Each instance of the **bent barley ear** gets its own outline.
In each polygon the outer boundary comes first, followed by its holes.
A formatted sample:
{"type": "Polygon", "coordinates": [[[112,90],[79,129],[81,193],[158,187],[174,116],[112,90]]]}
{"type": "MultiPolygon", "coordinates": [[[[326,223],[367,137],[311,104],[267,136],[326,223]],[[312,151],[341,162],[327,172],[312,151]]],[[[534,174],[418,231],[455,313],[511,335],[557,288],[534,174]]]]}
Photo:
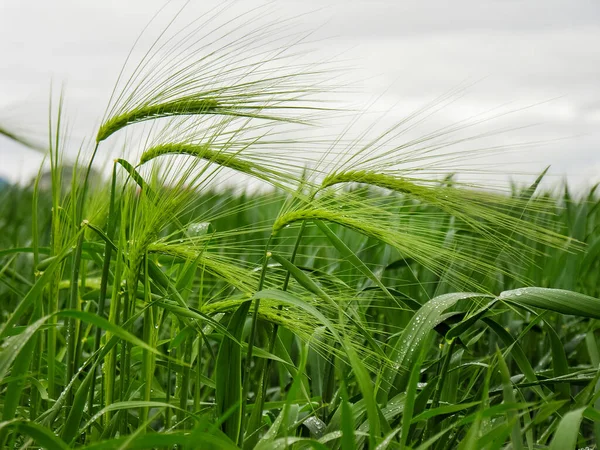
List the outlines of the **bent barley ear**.
{"type": "Polygon", "coordinates": [[[153,105],[143,106],[122,114],[112,117],[101,126],[96,137],[96,142],[101,142],[119,130],[131,124],[154,119],[172,116],[194,115],[205,114],[213,114],[217,112],[219,104],[215,99],[210,98],[206,99],[197,99],[179,100],[161,104],[153,105]]]}
{"type": "Polygon", "coordinates": [[[252,173],[253,165],[230,154],[224,153],[219,151],[211,150],[210,145],[206,144],[171,143],[154,146],[148,149],[143,153],[140,159],[140,164],[144,164],[155,158],[166,155],[187,155],[196,157],[219,165],[250,174],[252,173]]]}
{"type": "Polygon", "coordinates": [[[280,167],[267,160],[265,156],[254,153],[245,154],[244,150],[251,148],[253,143],[240,141],[239,146],[231,143],[193,143],[187,142],[167,143],[155,145],[149,148],[141,155],[139,165],[145,164],[158,157],[172,155],[181,155],[190,156],[224,168],[230,169],[262,181],[291,194],[295,197],[303,197],[297,190],[298,175],[294,172],[293,161],[286,167],[280,167]]]}
{"type": "Polygon", "coordinates": [[[391,190],[402,193],[410,193],[416,191],[419,187],[418,185],[405,179],[384,174],[363,170],[359,171],[350,171],[336,172],[329,175],[324,178],[321,185],[324,188],[343,183],[360,183],[367,184],[391,190]]]}

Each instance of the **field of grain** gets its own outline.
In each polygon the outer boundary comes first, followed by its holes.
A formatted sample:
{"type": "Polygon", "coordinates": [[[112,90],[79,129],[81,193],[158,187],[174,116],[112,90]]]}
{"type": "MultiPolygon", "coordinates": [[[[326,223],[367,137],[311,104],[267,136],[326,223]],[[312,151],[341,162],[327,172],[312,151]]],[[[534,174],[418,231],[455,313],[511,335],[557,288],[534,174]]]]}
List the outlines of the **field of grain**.
{"type": "MultiPolygon", "coordinates": [[[[189,30],[159,43],[120,77],[103,120],[76,164],[64,155],[65,119],[61,99],[51,106],[47,159],[51,168],[30,186],[0,186],[0,444],[2,448],[95,449],[454,449],[573,449],[594,446],[600,433],[600,352],[598,341],[600,310],[600,200],[595,188],[573,196],[566,187],[549,192],[540,186],[546,172],[532,176],[528,185],[502,189],[463,183],[443,167],[478,155],[455,148],[464,140],[448,128],[416,141],[403,141],[403,132],[412,122],[398,124],[377,136],[337,136],[326,140],[302,133],[322,116],[340,112],[319,102],[331,74],[309,65],[290,65],[280,50],[268,55],[257,50],[268,31],[223,46],[219,52],[204,54],[203,42],[189,30]],[[94,165],[97,155],[117,143],[124,149],[104,174],[94,165]],[[253,180],[265,189],[243,190],[233,180],[253,180]],[[116,141],[131,128],[142,138],[116,141]]],[[[1,127],[7,137],[29,143],[1,127]]]]}

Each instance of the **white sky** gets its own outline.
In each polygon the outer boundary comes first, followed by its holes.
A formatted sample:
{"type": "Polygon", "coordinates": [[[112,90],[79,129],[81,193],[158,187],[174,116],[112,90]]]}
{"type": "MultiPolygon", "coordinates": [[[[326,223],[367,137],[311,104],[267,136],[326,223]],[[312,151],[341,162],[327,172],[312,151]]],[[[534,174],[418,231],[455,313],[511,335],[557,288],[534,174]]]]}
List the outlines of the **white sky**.
{"type": "MultiPolygon", "coordinates": [[[[306,30],[317,28],[315,54],[320,57],[343,52],[343,59],[358,69],[356,78],[364,99],[380,97],[378,107],[394,106],[386,120],[399,120],[439,96],[465,83],[476,81],[459,100],[445,107],[438,116],[419,128],[423,132],[429,132],[451,121],[492,109],[510,102],[509,109],[544,103],[490,123],[489,127],[517,126],[536,123],[535,127],[512,131],[501,137],[500,144],[534,141],[553,141],[500,159],[488,160],[490,164],[509,163],[520,171],[535,172],[550,164],[556,178],[566,177],[572,185],[587,186],[600,180],[600,5],[598,1],[519,0],[483,1],[479,0],[439,1],[301,1],[274,1],[270,7],[274,15],[299,17],[295,23],[306,30]]],[[[115,1],[38,0],[18,1],[0,0],[0,125],[31,135],[44,142],[47,128],[48,102],[51,81],[56,91],[64,82],[71,135],[76,142],[83,139],[102,117],[108,97],[128,51],[142,29],[164,2],[155,0],[115,1]]],[[[14,181],[27,179],[37,172],[42,157],[0,137],[0,176],[14,181]]],[[[186,16],[192,18],[220,2],[196,1],[187,6],[186,16]]],[[[231,6],[232,11],[243,11],[260,2],[240,1],[231,6]]]]}

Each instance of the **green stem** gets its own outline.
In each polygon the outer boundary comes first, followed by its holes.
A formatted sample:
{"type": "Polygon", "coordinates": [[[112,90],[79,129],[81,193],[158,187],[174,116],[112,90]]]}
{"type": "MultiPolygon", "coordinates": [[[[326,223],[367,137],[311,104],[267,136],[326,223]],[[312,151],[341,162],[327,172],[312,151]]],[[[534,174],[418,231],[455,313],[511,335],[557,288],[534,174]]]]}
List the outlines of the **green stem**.
{"type": "MultiPolygon", "coordinates": [[[[238,442],[241,442],[243,446],[245,423],[245,417],[247,402],[247,397],[249,392],[250,380],[251,364],[257,324],[258,318],[258,313],[260,305],[260,299],[256,299],[255,301],[251,327],[245,364],[245,372],[243,380],[241,415],[241,421],[240,432],[238,442]]],[[[271,234],[265,247],[265,254],[257,291],[258,292],[262,290],[268,266],[268,261],[270,257],[269,249],[273,236],[272,234],[271,234]]]]}
{"type": "MultiPolygon", "coordinates": [[[[126,341],[121,341],[120,358],[120,373],[119,400],[124,402],[127,383],[125,370],[127,362],[126,359],[127,345],[126,341]]],[[[126,288],[123,294],[123,301],[122,322],[126,323],[129,317],[130,301],[130,296],[126,288]]]]}
{"type": "MultiPolygon", "coordinates": [[[[77,336],[77,323],[76,319],[72,318],[68,320],[67,331],[67,344],[66,369],[65,386],[70,382],[74,375],[78,364],[76,358],[77,336]]],[[[85,233],[80,233],[76,246],[75,252],[73,256],[70,298],[69,304],[69,308],[73,310],[79,309],[79,276],[81,261],[83,242],[85,233]]],[[[73,399],[71,390],[66,401],[67,410],[67,415],[73,399]]],[[[83,222],[81,226],[85,226],[88,222],[83,222]]]]}
{"type": "MultiPolygon", "coordinates": [[[[52,113],[50,113],[49,128],[49,150],[52,184],[51,182],[52,199],[51,246],[53,255],[57,255],[60,251],[61,241],[61,220],[60,213],[61,177],[59,169],[59,145],[62,108],[62,96],[59,103],[56,127],[54,133],[52,122],[52,113]]],[[[57,332],[57,318],[55,314],[58,310],[58,300],[59,294],[58,285],[60,281],[60,271],[56,271],[54,278],[48,289],[48,312],[51,316],[48,322],[47,345],[48,375],[48,394],[51,399],[57,399],[60,388],[56,386],[56,354],[57,332]]]]}
{"type": "MultiPolygon", "coordinates": [[[[266,394],[267,386],[267,380],[272,364],[272,359],[267,359],[262,371],[260,384],[261,388],[260,395],[261,403],[261,410],[264,403],[264,398],[266,394]]],[[[295,261],[302,237],[306,227],[306,221],[303,221],[299,230],[292,253],[290,257],[290,261],[293,265],[295,261]]],[[[279,325],[275,322],[269,342],[268,352],[273,353],[274,348],[278,333],[279,325]]],[[[291,275],[290,271],[287,271],[284,280],[282,287],[282,291],[287,291],[291,275]]],[[[280,305],[278,309],[281,310],[282,306],[280,305]]]]}
{"type": "MultiPolygon", "coordinates": [[[[450,342],[439,372],[437,385],[435,390],[430,409],[438,408],[445,381],[447,377],[446,375],[451,361],[456,341],[456,339],[452,339],[450,342]]],[[[428,421],[423,432],[424,436],[429,437],[430,434],[434,434],[436,431],[438,420],[434,417],[428,421]]]]}
{"type": "Polygon", "coordinates": [[[85,199],[87,195],[88,186],[89,182],[89,177],[93,163],[99,147],[99,143],[97,142],[92,153],[90,160],[87,166],[85,176],[83,181],[82,192],[79,198],[77,209],[77,216],[76,223],[80,223],[82,219],[83,215],[83,208],[85,203],[85,199]]]}
{"type": "MultiPolygon", "coordinates": [[[[39,263],[39,239],[38,216],[39,182],[41,173],[39,173],[35,180],[32,202],[32,236],[33,258],[33,266],[35,270],[39,263]]],[[[37,336],[32,365],[32,371],[35,377],[41,378],[40,370],[42,366],[42,356],[44,352],[44,333],[39,332],[37,336]]],[[[41,403],[41,397],[37,389],[32,388],[30,391],[30,420],[36,420],[41,403]]],[[[43,293],[38,299],[35,306],[33,318],[35,320],[41,318],[44,314],[43,293]]]]}
{"type": "MultiPolygon", "coordinates": [[[[167,362],[167,376],[166,383],[165,402],[170,405],[171,393],[171,388],[172,390],[171,381],[172,372],[171,365],[171,358],[167,362]]],[[[166,406],[165,411],[165,429],[168,430],[171,426],[171,408],[166,406]]],[[[170,356],[174,356],[172,352],[170,352],[170,356]]]]}
{"type": "MultiPolygon", "coordinates": [[[[100,288],[97,314],[100,318],[104,316],[108,282],[112,252],[112,246],[106,241],[105,246],[100,288]]],[[[113,169],[109,209],[107,236],[112,240],[114,234],[114,230],[116,226],[115,211],[116,174],[117,166],[115,162],[113,169]]],[[[96,378],[94,377],[91,382],[88,410],[89,414],[93,415],[94,394],[96,378]]],[[[100,346],[101,334],[101,328],[96,326],[94,345],[94,352],[97,352],[100,346]]],[[[101,402],[98,409],[102,408],[101,402]]]]}
{"type": "MultiPolygon", "coordinates": [[[[172,375],[171,358],[169,358],[167,362],[167,369],[166,392],[166,397],[165,402],[170,405],[171,397],[171,393],[173,389],[172,384],[172,375]]],[[[172,342],[177,333],[178,328],[175,317],[172,318],[170,330],[171,332],[169,342],[172,342]]],[[[168,430],[171,428],[171,408],[167,407],[165,411],[165,429],[168,430]]],[[[176,358],[177,356],[176,348],[169,348],[170,343],[167,343],[167,352],[172,358],[176,358]]]]}
{"type": "MultiPolygon", "coordinates": [[[[151,398],[153,376],[154,374],[154,364],[153,353],[144,349],[142,363],[142,374],[143,378],[141,381],[144,385],[143,400],[149,402],[151,398]]],[[[153,308],[147,308],[144,313],[143,337],[145,342],[149,343],[149,345],[154,346],[155,338],[154,319],[153,308]]],[[[146,304],[151,301],[150,282],[150,277],[144,276],[144,292],[146,304]]],[[[145,423],[148,421],[149,413],[149,407],[145,406],[140,409],[140,422],[145,423]]],[[[148,273],[148,256],[147,253],[144,259],[145,263],[144,273],[148,273]]]]}
{"type": "Polygon", "coordinates": [[[456,339],[451,339],[440,370],[438,381],[432,402],[431,409],[438,407],[441,395],[442,390],[446,379],[446,374],[448,370],[454,350],[456,339]]]}
{"type": "MultiPolygon", "coordinates": [[[[262,415],[262,409],[264,405],[268,383],[268,378],[272,365],[272,359],[267,359],[264,364],[261,373],[258,392],[250,423],[257,428],[259,427],[262,415]]],[[[306,226],[306,221],[302,221],[290,258],[290,262],[294,264],[306,226]]],[[[269,341],[268,352],[273,353],[274,348],[277,338],[279,325],[275,322],[269,341]]],[[[287,291],[291,276],[291,272],[287,270],[282,287],[282,291],[287,291]]],[[[256,444],[258,437],[256,434],[248,444],[251,448],[256,444]]],[[[282,310],[281,304],[277,309],[282,310]]],[[[314,194],[310,199],[314,198],[314,194]]],[[[257,431],[253,429],[252,432],[257,431]]]]}
{"type": "Polygon", "coordinates": [[[184,356],[183,360],[184,364],[182,368],[182,378],[180,392],[180,401],[179,405],[180,409],[178,412],[178,421],[181,425],[182,429],[186,429],[185,416],[185,411],[187,411],[187,407],[190,381],[190,368],[188,364],[191,360],[193,341],[193,337],[190,335],[186,337],[184,344],[186,348],[183,350],[184,356]]]}
{"type": "Polygon", "coordinates": [[[202,386],[201,377],[202,374],[201,369],[202,342],[202,338],[200,335],[197,340],[197,345],[196,368],[196,377],[194,385],[194,413],[198,412],[200,408],[201,392],[201,384],[202,386]]]}
{"type": "MultiPolygon", "coordinates": [[[[198,412],[200,408],[201,392],[201,388],[202,384],[201,380],[202,372],[202,366],[201,361],[203,336],[199,336],[197,342],[196,373],[196,377],[194,389],[194,412],[198,412]]],[[[198,310],[202,310],[203,302],[203,296],[204,276],[205,268],[203,263],[200,273],[199,293],[198,304],[198,310]]]]}
{"type": "MultiPolygon", "coordinates": [[[[121,253],[120,249],[117,253],[115,270],[108,321],[120,326],[121,295],[121,291],[120,287],[124,262],[121,253]]],[[[105,358],[103,370],[105,383],[104,396],[105,404],[109,405],[113,403],[115,397],[117,361],[117,348],[112,348],[105,358]]],[[[110,425],[112,413],[110,411],[106,413],[106,423],[110,425]]],[[[120,236],[119,248],[122,249],[124,240],[123,235],[120,236]]],[[[105,342],[109,341],[111,335],[108,331],[105,335],[105,342]]]]}

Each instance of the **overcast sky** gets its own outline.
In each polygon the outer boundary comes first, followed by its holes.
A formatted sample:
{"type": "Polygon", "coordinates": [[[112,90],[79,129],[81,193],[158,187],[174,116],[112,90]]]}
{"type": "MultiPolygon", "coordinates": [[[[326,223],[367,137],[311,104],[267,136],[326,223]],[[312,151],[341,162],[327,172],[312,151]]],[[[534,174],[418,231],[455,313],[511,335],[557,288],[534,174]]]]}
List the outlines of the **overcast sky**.
{"type": "MultiPolygon", "coordinates": [[[[510,104],[509,109],[538,105],[490,123],[490,127],[537,124],[500,137],[500,144],[539,141],[547,143],[503,156],[506,162],[532,173],[550,164],[557,181],[566,176],[571,184],[585,186],[600,181],[600,2],[571,0],[501,1],[466,0],[449,2],[411,1],[284,0],[273,2],[269,9],[275,17],[300,16],[294,23],[306,30],[318,28],[313,47],[318,56],[341,54],[344,62],[356,68],[357,85],[365,99],[379,98],[378,107],[394,107],[387,120],[399,120],[437,97],[466,84],[470,85],[459,100],[444,107],[437,117],[421,127],[421,132],[429,132],[451,121],[510,104]]],[[[47,102],[51,83],[56,87],[64,83],[72,134],[75,139],[82,139],[102,117],[108,97],[128,51],[142,29],[164,2],[151,0],[121,1],[32,0],[16,1],[0,0],[0,124],[43,140],[47,129],[47,102]]],[[[12,180],[26,180],[37,171],[41,157],[0,137],[0,176],[12,180]]],[[[201,14],[219,2],[192,1],[186,10],[187,17],[201,14]]],[[[232,11],[244,11],[260,2],[240,1],[230,7],[232,11]]]]}

